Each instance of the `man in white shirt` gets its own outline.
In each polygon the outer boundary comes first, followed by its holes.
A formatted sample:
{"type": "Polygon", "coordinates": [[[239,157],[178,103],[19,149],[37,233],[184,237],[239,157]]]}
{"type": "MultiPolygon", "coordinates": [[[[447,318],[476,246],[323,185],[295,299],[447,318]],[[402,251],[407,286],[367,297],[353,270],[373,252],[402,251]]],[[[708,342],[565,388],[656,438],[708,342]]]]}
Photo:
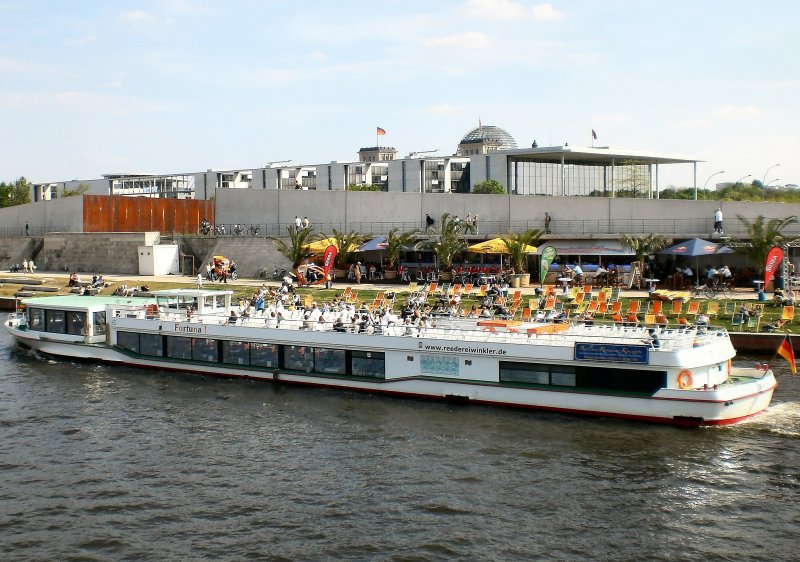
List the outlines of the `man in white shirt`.
{"type": "Polygon", "coordinates": [[[723,217],[721,209],[717,208],[714,214],[714,233],[718,233],[723,234],[722,225],[723,217]]]}

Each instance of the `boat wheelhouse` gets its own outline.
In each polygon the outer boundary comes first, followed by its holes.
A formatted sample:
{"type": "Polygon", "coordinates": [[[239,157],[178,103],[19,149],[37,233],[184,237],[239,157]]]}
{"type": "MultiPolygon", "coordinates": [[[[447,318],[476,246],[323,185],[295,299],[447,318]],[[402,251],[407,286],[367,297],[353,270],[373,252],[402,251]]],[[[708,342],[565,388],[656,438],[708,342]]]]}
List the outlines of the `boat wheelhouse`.
{"type": "Polygon", "coordinates": [[[735,423],[767,408],[776,384],[772,371],[732,366],[735,351],[724,328],[649,329],[633,327],[439,318],[432,324],[410,325],[386,316],[377,324],[359,321],[359,312],[348,309],[270,307],[251,316],[237,314],[229,291],[182,290],[155,291],[150,298],[62,296],[25,299],[23,311],[8,316],[7,329],[20,343],[47,354],[152,368],[390,394],[604,416],[683,425],[713,425],[735,423]]]}

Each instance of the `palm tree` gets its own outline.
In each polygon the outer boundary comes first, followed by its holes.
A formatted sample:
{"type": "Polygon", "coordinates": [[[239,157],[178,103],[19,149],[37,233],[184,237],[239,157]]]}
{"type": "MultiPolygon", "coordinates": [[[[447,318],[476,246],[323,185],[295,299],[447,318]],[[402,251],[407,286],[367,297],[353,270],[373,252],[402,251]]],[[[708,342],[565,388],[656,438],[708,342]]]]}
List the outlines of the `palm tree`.
{"type": "Polygon", "coordinates": [[[620,241],[623,245],[628,247],[634,252],[637,261],[643,262],[647,255],[654,254],[668,246],[672,243],[672,239],[660,234],[653,233],[643,236],[639,236],[623,234],[620,235],[620,241]]]}
{"type": "Polygon", "coordinates": [[[438,257],[441,269],[448,270],[452,269],[453,260],[457,254],[461,253],[466,249],[467,245],[466,241],[463,235],[464,231],[464,223],[449,215],[449,213],[444,213],[441,218],[438,236],[433,239],[429,244],[438,257]]]}
{"type": "Polygon", "coordinates": [[[311,257],[314,254],[305,247],[310,241],[310,237],[313,231],[313,227],[304,228],[297,230],[293,224],[286,227],[289,237],[288,243],[284,240],[274,236],[269,237],[275,245],[278,252],[292,262],[292,267],[295,268],[302,263],[307,258],[311,257]]]}
{"type": "Polygon", "coordinates": [[[401,251],[404,247],[412,245],[416,240],[420,233],[419,229],[414,229],[410,231],[400,232],[400,227],[394,227],[389,232],[387,236],[388,268],[391,270],[395,270],[399,261],[401,251]]]}
{"type": "Polygon", "coordinates": [[[749,245],[737,245],[736,250],[748,256],[762,272],[769,250],[776,246],[783,246],[799,238],[795,236],[786,236],[782,232],[786,227],[799,223],[796,216],[766,220],[763,215],[759,215],[754,221],[750,222],[741,215],[737,215],[738,220],[743,223],[747,231],[744,238],[749,241],[749,245]]]}
{"type": "Polygon", "coordinates": [[[516,273],[523,273],[527,260],[529,246],[535,246],[543,234],[537,229],[530,229],[520,233],[515,233],[511,232],[501,237],[507,247],[509,256],[509,261],[516,273]]]}
{"type": "Polygon", "coordinates": [[[337,254],[335,260],[335,266],[339,269],[346,269],[352,255],[356,250],[368,237],[364,235],[353,231],[346,232],[333,229],[331,235],[320,234],[319,239],[332,238],[337,246],[337,254]]]}

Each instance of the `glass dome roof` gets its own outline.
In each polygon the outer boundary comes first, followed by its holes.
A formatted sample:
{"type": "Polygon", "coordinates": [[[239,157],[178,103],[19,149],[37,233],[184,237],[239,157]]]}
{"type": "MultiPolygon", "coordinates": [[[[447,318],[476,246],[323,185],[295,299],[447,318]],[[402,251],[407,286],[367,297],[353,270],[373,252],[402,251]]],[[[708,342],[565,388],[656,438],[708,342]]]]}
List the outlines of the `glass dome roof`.
{"type": "Polygon", "coordinates": [[[493,141],[498,143],[500,149],[516,148],[517,144],[514,138],[506,131],[499,127],[488,125],[477,127],[468,132],[461,140],[459,144],[480,142],[487,141],[493,141]]]}

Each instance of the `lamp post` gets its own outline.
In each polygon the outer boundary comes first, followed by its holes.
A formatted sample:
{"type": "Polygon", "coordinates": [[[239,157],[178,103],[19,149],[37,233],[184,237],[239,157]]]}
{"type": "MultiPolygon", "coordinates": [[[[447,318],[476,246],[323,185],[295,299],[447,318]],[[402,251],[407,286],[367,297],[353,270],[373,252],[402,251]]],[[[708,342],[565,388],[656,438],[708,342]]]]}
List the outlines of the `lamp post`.
{"type": "Polygon", "coordinates": [[[704,192],[706,189],[707,185],[711,178],[717,175],[721,174],[725,172],[724,170],[720,171],[719,171],[712,174],[708,177],[704,184],[704,192]]]}
{"type": "Polygon", "coordinates": [[[743,176],[736,181],[734,185],[738,185],[742,180],[748,177],[751,177],[752,175],[753,174],[748,174],[744,176],[743,176]]]}
{"type": "Polygon", "coordinates": [[[767,168],[763,176],[762,182],[762,186],[766,181],[766,178],[768,174],[772,169],[781,165],[780,163],[777,163],[767,168]]]}
{"type": "Polygon", "coordinates": [[[765,188],[769,186],[770,185],[775,182],[780,181],[780,178],[776,178],[771,180],[766,184],[764,186],[765,188]]]}

